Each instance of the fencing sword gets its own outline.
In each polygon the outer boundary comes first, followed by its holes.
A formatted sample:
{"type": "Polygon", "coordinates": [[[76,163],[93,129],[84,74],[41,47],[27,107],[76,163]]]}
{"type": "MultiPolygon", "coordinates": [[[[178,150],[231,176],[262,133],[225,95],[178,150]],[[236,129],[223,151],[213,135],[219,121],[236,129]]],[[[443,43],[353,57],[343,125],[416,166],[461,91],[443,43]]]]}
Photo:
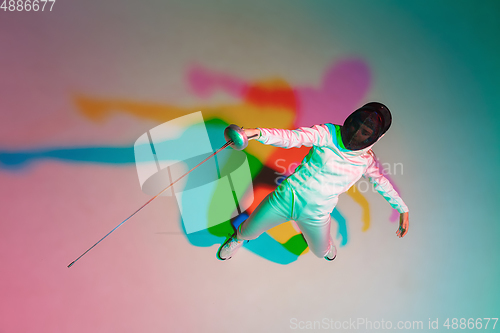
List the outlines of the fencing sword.
{"type": "Polygon", "coordinates": [[[146,206],[155,199],[180,180],[211,158],[229,146],[237,150],[241,150],[247,147],[248,143],[248,140],[258,135],[256,134],[248,138],[243,129],[236,125],[230,124],[224,131],[224,136],[227,142],[220,148],[195,166],[176,180],[169,185],[155,196],[148,201],[142,206],[132,214],[114,228],[77,258],[67,266],[68,268],[72,266],[81,258],[112,233],[146,206]]]}

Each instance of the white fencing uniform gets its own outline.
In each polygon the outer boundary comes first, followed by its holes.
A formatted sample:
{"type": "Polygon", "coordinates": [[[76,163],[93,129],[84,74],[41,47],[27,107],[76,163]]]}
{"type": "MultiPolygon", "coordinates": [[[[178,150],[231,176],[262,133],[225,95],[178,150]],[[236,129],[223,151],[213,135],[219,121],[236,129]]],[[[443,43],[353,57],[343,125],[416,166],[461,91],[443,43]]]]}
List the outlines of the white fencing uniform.
{"type": "Polygon", "coordinates": [[[301,230],[312,252],[319,257],[323,257],[328,252],[331,240],[330,233],[330,215],[337,203],[339,195],[345,192],[363,176],[369,180],[380,194],[396,209],[401,213],[407,212],[408,208],[390,183],[382,174],[375,162],[374,153],[370,150],[373,145],[361,150],[353,151],[344,148],[342,143],[339,125],[325,124],[309,127],[304,127],[293,130],[259,128],[261,134],[257,141],[278,147],[289,148],[305,146],[312,147],[294,173],[284,180],[274,192],[267,196],[244,223],[238,228],[237,238],[247,240],[254,239],[267,230],[286,221],[294,220],[301,230]]]}

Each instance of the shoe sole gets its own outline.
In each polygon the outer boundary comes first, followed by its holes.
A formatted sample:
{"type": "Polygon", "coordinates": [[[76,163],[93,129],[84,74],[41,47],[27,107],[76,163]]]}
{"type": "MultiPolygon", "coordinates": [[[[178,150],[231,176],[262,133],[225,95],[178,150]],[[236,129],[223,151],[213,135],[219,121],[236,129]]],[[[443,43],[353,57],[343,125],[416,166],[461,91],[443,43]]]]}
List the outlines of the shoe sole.
{"type": "Polygon", "coordinates": [[[224,244],[222,245],[221,246],[216,255],[217,259],[223,261],[231,259],[231,257],[225,258],[225,259],[221,257],[220,256],[220,252],[224,244]]]}
{"type": "Polygon", "coordinates": [[[224,246],[228,243],[231,238],[232,235],[229,235],[225,242],[219,247],[219,250],[218,250],[216,255],[217,259],[223,261],[231,259],[232,257],[225,258],[225,259],[221,257],[220,256],[220,252],[224,246]]]}
{"type": "Polygon", "coordinates": [[[219,251],[216,256],[217,259],[221,261],[223,261],[231,259],[232,257],[227,258],[225,259],[221,258],[219,252],[221,251],[219,251]]]}

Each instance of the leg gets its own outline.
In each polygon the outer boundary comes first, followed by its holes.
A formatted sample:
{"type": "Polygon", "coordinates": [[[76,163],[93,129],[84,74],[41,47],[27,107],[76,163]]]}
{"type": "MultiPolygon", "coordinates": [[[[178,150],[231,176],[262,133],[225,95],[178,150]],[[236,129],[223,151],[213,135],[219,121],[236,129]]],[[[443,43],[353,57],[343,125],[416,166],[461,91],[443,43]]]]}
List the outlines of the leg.
{"type": "Polygon", "coordinates": [[[244,240],[251,240],[256,238],[266,231],[280,224],[290,220],[291,207],[290,203],[293,203],[293,195],[291,190],[287,187],[280,186],[263,200],[249,217],[248,219],[239,226],[237,231],[222,244],[218,251],[217,257],[222,260],[230,259],[234,254],[243,244],[244,240]]]}
{"type": "Polygon", "coordinates": [[[331,248],[334,244],[332,238],[330,234],[330,223],[331,221],[329,213],[326,217],[320,220],[302,219],[296,221],[298,225],[301,230],[303,235],[307,242],[310,249],[317,257],[322,258],[326,256],[331,248]]]}
{"type": "Polygon", "coordinates": [[[247,220],[242,223],[238,228],[237,233],[237,238],[241,240],[251,240],[256,238],[266,231],[278,225],[290,220],[289,210],[285,202],[280,201],[279,193],[272,192],[264,199],[252,213],[247,220]]]}

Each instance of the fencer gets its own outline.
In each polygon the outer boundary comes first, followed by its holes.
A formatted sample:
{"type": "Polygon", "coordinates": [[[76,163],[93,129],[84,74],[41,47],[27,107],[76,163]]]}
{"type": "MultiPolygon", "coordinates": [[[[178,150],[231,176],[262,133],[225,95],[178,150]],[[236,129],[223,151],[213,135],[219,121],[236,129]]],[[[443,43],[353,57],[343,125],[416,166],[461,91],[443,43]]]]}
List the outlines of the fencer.
{"type": "Polygon", "coordinates": [[[367,178],[374,187],[400,214],[399,227],[395,234],[400,237],[407,235],[409,224],[409,209],[385,176],[380,171],[376,163],[376,157],[371,149],[375,143],[383,137],[391,125],[392,117],[388,108],[381,103],[372,102],[363,106],[348,116],[343,125],[325,124],[291,130],[262,128],[244,129],[246,136],[261,143],[283,148],[307,146],[312,148],[295,171],[264,199],[252,213],[219,248],[216,256],[221,260],[230,259],[245,241],[255,239],[264,232],[282,223],[292,220],[297,223],[310,249],[317,257],[332,260],[336,259],[337,249],[330,234],[331,214],[337,203],[338,196],[345,192],[362,177],[367,178]]]}

